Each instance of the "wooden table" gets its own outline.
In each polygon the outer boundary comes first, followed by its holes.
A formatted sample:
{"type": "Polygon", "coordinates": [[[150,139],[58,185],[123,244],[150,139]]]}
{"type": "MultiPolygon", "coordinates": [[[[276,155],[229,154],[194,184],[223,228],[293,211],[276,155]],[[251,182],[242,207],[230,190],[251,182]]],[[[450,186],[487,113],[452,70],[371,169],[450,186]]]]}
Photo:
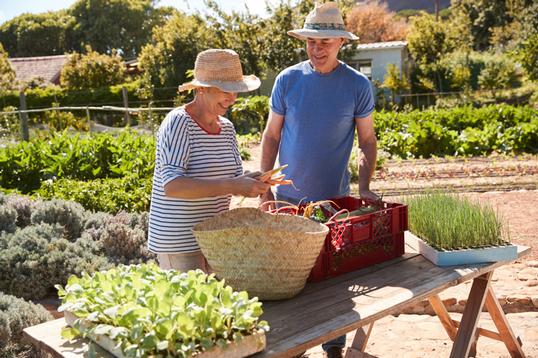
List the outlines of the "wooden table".
{"type": "MultiPolygon", "coordinates": [[[[477,339],[480,335],[503,341],[512,357],[524,357],[520,341],[512,331],[491,286],[491,277],[495,269],[510,262],[501,262],[445,267],[436,266],[414,252],[407,252],[403,257],[328,280],[307,285],[299,295],[291,299],[264,303],[264,314],[262,318],[268,321],[271,328],[267,335],[267,349],[254,357],[290,357],[345,333],[357,330],[352,346],[346,352],[346,357],[360,357],[365,347],[374,322],[388,315],[396,313],[405,307],[428,299],[439,318],[448,335],[454,342],[450,357],[467,357],[475,351],[477,339]],[[437,295],[447,288],[469,280],[473,282],[461,322],[453,321],[437,295]],[[478,328],[479,317],[484,306],[492,317],[498,332],[478,328]]],[[[87,341],[80,339],[68,343],[60,337],[60,330],[65,324],[63,319],[59,319],[24,329],[25,338],[39,349],[56,357],[81,357],[88,349],[87,341]]],[[[518,258],[525,255],[531,251],[526,247],[518,247],[518,258]]],[[[95,357],[110,357],[107,353],[97,348],[95,357]]]]}

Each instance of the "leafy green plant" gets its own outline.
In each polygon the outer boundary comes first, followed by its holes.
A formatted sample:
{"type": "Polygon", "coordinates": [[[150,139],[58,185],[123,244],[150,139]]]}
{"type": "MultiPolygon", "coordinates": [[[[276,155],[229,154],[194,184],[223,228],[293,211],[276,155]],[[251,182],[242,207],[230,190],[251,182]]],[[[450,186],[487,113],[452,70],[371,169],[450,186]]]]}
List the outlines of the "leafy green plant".
{"type": "Polygon", "coordinates": [[[239,97],[230,112],[229,119],[233,122],[237,132],[241,134],[258,133],[262,133],[265,127],[265,123],[269,110],[269,98],[266,96],[251,96],[247,97],[239,97]]]}
{"type": "Polygon", "coordinates": [[[43,180],[64,178],[87,180],[100,178],[121,177],[135,175],[142,177],[149,177],[153,174],[155,150],[155,141],[153,137],[148,135],[139,135],[131,131],[123,131],[116,137],[110,134],[76,135],[65,131],[51,134],[44,138],[35,138],[28,142],[21,142],[0,149],[0,186],[8,189],[15,188],[27,193],[37,189],[43,180]]]}
{"type": "MultiPolygon", "coordinates": [[[[90,130],[88,124],[83,120],[78,119],[73,113],[54,109],[52,110],[46,111],[41,119],[42,123],[47,124],[52,130],[61,131],[70,127],[79,130],[86,131],[90,130]]],[[[59,107],[59,103],[55,102],[51,104],[53,108],[59,107]]]]}
{"type": "Polygon", "coordinates": [[[501,245],[507,245],[507,236],[501,220],[492,208],[455,195],[440,193],[429,193],[404,199],[409,208],[409,226],[411,231],[437,250],[454,250],[468,248],[476,248],[501,245]]]}
{"type": "Polygon", "coordinates": [[[71,200],[81,204],[86,210],[99,211],[111,213],[116,213],[120,211],[135,212],[149,211],[152,186],[152,177],[140,178],[137,176],[129,176],[121,178],[111,178],[90,180],[84,181],[73,179],[61,179],[54,181],[51,180],[43,182],[40,189],[36,191],[36,196],[48,199],[56,198],[60,199],[71,200]]]}
{"type": "MultiPolygon", "coordinates": [[[[14,137],[18,136],[20,129],[19,119],[17,113],[13,113],[9,114],[0,114],[0,137],[14,137]]],[[[2,109],[1,112],[11,112],[16,110],[17,108],[13,106],[7,106],[2,109]]]]}
{"type": "Polygon", "coordinates": [[[258,320],[262,313],[261,304],[256,298],[249,298],[246,292],[235,292],[222,281],[217,281],[213,275],[207,275],[199,270],[182,273],[172,270],[162,270],[154,264],[121,266],[105,272],[98,272],[91,275],[85,273],[81,277],[71,276],[65,288],[57,285],[58,293],[63,302],[58,310],[71,312],[80,318],[75,323],[73,328],[63,331],[64,337],[72,337],[80,335],[105,335],[112,339],[127,357],[157,356],[186,357],[210,349],[215,346],[225,347],[230,341],[238,341],[245,336],[261,330],[268,330],[267,322],[258,320]]]}

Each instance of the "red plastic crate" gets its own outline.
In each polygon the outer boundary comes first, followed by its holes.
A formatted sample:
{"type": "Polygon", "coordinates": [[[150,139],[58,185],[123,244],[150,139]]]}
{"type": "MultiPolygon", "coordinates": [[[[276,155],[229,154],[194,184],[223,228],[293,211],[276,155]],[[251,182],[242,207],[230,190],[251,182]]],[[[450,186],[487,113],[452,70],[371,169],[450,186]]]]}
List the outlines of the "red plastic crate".
{"type": "MultiPolygon", "coordinates": [[[[404,231],[408,229],[408,215],[407,206],[402,204],[383,202],[380,210],[368,214],[332,221],[326,224],[329,228],[329,232],[326,238],[320,254],[310,274],[309,281],[314,282],[326,279],[401,256],[404,252],[404,231]]],[[[331,205],[337,210],[345,209],[352,211],[370,204],[364,200],[352,197],[344,197],[331,200],[337,205],[331,205]]],[[[291,209],[282,209],[289,213],[291,209]]],[[[299,213],[303,210],[301,206],[299,213]]]]}

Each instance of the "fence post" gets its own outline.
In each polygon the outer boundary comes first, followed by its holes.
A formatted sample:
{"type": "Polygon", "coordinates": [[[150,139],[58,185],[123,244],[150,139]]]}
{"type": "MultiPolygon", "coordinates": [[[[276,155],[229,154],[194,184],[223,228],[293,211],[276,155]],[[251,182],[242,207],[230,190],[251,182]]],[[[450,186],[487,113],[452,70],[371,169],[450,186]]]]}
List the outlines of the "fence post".
{"type": "Polygon", "coordinates": [[[129,126],[131,126],[131,120],[128,108],[129,108],[128,103],[128,93],[126,88],[124,87],[122,87],[122,92],[123,102],[125,109],[125,117],[124,115],[125,123],[129,126]]]}
{"type": "Polygon", "coordinates": [[[21,88],[19,97],[20,101],[19,113],[21,129],[22,138],[24,141],[28,141],[29,139],[28,119],[28,115],[26,111],[27,109],[25,94],[23,88],[22,90],[21,88]]]}
{"type": "Polygon", "coordinates": [[[86,106],[86,118],[88,126],[88,130],[92,129],[91,128],[91,120],[89,108],[90,107],[86,106]]]}

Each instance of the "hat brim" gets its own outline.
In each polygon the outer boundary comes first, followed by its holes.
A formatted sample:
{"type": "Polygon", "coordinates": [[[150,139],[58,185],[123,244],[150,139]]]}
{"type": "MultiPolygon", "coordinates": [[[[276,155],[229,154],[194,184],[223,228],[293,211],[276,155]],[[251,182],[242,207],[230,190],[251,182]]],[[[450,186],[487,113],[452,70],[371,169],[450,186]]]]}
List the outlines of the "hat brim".
{"type": "Polygon", "coordinates": [[[255,90],[259,88],[261,84],[260,79],[254,75],[247,76],[243,76],[243,81],[202,81],[195,79],[189,82],[183,84],[178,87],[178,91],[183,92],[181,91],[191,90],[198,87],[216,87],[220,89],[225,92],[247,92],[255,90]]]}
{"type": "Polygon", "coordinates": [[[288,35],[297,38],[301,40],[305,40],[309,38],[344,38],[350,40],[358,40],[359,37],[350,32],[345,31],[341,30],[326,30],[304,29],[294,29],[296,30],[291,30],[287,32],[288,35]]]}

